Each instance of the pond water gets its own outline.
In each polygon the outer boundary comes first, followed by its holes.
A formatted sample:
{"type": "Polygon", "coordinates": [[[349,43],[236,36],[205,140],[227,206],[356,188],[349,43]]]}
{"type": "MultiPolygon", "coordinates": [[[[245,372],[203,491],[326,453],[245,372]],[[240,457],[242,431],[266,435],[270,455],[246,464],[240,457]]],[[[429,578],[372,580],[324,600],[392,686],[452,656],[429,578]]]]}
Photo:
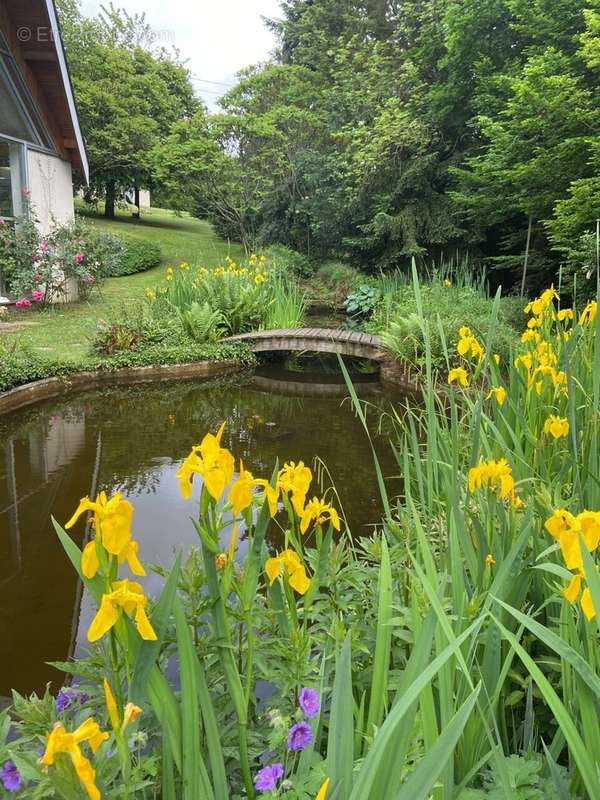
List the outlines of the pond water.
{"type": "MultiPolygon", "coordinates": [[[[339,375],[285,372],[273,365],[260,368],[255,374],[205,381],[181,381],[131,386],[113,386],[39,404],[0,418],[0,633],[3,655],[0,665],[0,695],[7,696],[11,687],[23,692],[42,691],[48,680],[60,685],[64,676],[44,662],[65,660],[82,648],[92,610],[50,524],[51,514],[64,525],[82,497],[103,489],[122,492],[135,506],[133,529],[145,562],[170,565],[175,550],[199,543],[189,518],[196,513],[195,503],[181,500],[175,473],[192,444],[227,420],[223,443],[256,476],[269,477],[276,461],[303,460],[313,468],[320,458],[329,471],[317,470],[324,488],[335,484],[341,509],[355,537],[370,533],[382,516],[369,442],[353,411],[339,375]]],[[[373,406],[369,414],[375,445],[385,476],[391,476],[393,493],[397,468],[386,437],[375,434],[380,414],[392,400],[372,378],[365,378],[357,385],[373,406]]],[[[159,589],[161,579],[152,573],[143,581],[149,594],[159,589]]],[[[85,535],[83,522],[72,533],[80,546],[85,535]]],[[[270,545],[278,546],[273,533],[270,545]]]]}

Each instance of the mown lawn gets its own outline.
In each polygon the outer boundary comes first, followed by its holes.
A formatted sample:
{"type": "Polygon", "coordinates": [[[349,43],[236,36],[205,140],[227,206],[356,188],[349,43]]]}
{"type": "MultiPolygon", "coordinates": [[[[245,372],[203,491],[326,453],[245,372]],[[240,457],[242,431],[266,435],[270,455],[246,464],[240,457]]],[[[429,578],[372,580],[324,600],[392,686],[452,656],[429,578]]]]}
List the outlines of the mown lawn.
{"type": "Polygon", "coordinates": [[[178,215],[168,210],[152,208],[142,213],[142,221],[134,221],[128,212],[120,212],[114,221],[86,214],[91,224],[104,231],[127,238],[138,238],[157,243],[162,249],[163,264],[159,267],[130,276],[107,279],[89,301],[52,307],[42,312],[21,312],[10,320],[26,323],[21,329],[4,335],[24,341],[34,349],[52,356],[76,360],[88,351],[98,320],[116,315],[124,305],[130,310],[132,304],[143,299],[145,287],[154,287],[161,279],[165,266],[186,261],[192,264],[215,266],[228,254],[235,258],[242,257],[242,248],[236,244],[231,244],[218,238],[209,223],[184,215],[178,215]]]}

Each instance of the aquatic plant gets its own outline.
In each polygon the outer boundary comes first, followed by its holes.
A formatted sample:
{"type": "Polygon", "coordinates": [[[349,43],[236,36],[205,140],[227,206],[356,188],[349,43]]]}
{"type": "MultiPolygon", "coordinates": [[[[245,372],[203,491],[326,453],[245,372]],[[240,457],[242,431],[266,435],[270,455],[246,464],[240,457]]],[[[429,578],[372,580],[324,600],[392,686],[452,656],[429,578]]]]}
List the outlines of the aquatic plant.
{"type": "MultiPolygon", "coordinates": [[[[228,447],[226,424],[204,435],[183,460],[177,476],[182,497],[197,508],[194,521],[199,543],[183,564],[178,556],[155,603],[121,569],[143,577],[143,536],[133,537],[133,507],[119,495],[83,499],[72,520],[91,512],[93,537],[81,552],[58,522],[55,530],[98,610],[87,637],[95,641],[86,668],[88,702],[73,706],[77,718],[66,720],[51,699],[14,700],[22,735],[8,742],[6,716],[0,754],[8,781],[20,779],[64,797],[84,786],[90,797],[141,797],[150,784],[167,799],[255,797],[257,792],[283,798],[312,797],[345,800],[417,800],[489,797],[598,797],[599,616],[600,462],[597,439],[600,404],[600,322],[594,301],[582,309],[563,309],[552,287],[526,306],[527,326],[509,359],[495,358],[496,300],[485,338],[461,324],[453,348],[444,343],[447,376],[458,368],[462,378],[441,391],[431,355],[428,320],[421,315],[425,388],[422,405],[409,403],[395,417],[398,466],[404,481],[401,497],[390,498],[377,459],[373,466],[384,504],[382,527],[369,539],[353,540],[329,495],[312,497],[313,472],[302,462],[274,466],[271,476],[252,474],[228,447]],[[142,733],[160,753],[160,766],[132,744],[142,733]],[[45,743],[47,772],[30,754],[35,737],[45,743]],[[166,667],[175,654],[179,672],[174,684],[166,667]],[[280,531],[280,547],[267,546],[272,528],[280,531]],[[258,696],[266,683],[271,694],[258,696]]],[[[363,408],[347,379],[356,414],[367,429],[363,408]]],[[[414,272],[415,303],[421,306],[420,285],[414,272]]]]}

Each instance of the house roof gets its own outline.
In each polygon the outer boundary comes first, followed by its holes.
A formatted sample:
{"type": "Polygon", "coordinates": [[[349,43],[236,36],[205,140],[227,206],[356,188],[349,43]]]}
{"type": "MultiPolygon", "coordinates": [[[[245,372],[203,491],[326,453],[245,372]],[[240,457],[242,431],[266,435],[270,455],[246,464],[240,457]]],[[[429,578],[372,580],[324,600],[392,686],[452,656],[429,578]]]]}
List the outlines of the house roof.
{"type": "Polygon", "coordinates": [[[5,11],[4,25],[10,47],[22,70],[37,103],[49,124],[50,129],[59,151],[81,171],[87,183],[89,176],[89,167],[60,30],[54,0],[2,0],[5,11]]]}

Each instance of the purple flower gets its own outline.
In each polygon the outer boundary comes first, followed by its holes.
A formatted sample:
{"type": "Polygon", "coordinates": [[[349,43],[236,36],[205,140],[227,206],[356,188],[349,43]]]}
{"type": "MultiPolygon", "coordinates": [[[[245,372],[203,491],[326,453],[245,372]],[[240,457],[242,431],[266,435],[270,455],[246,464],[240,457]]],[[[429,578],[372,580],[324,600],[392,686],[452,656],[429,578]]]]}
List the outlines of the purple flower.
{"type": "Polygon", "coordinates": [[[73,688],[61,688],[57,695],[55,702],[57,713],[61,714],[70,709],[77,703],[84,704],[88,698],[86,694],[81,694],[73,688]]]}
{"type": "Polygon", "coordinates": [[[12,760],[8,760],[4,764],[0,773],[0,777],[6,790],[10,792],[17,792],[21,787],[22,781],[21,776],[16,766],[12,760]]]}
{"type": "Polygon", "coordinates": [[[300,751],[305,749],[310,743],[312,739],[312,731],[310,725],[306,722],[303,721],[292,726],[289,731],[287,742],[288,749],[294,751],[300,751]]]}
{"type": "Polygon", "coordinates": [[[305,687],[301,689],[299,697],[299,704],[306,717],[311,718],[315,716],[320,710],[320,706],[319,695],[315,689],[305,687]]]}
{"type": "Polygon", "coordinates": [[[254,783],[257,790],[263,792],[272,791],[276,789],[276,783],[283,777],[284,771],[282,763],[274,763],[261,769],[254,778],[254,783]]]}

